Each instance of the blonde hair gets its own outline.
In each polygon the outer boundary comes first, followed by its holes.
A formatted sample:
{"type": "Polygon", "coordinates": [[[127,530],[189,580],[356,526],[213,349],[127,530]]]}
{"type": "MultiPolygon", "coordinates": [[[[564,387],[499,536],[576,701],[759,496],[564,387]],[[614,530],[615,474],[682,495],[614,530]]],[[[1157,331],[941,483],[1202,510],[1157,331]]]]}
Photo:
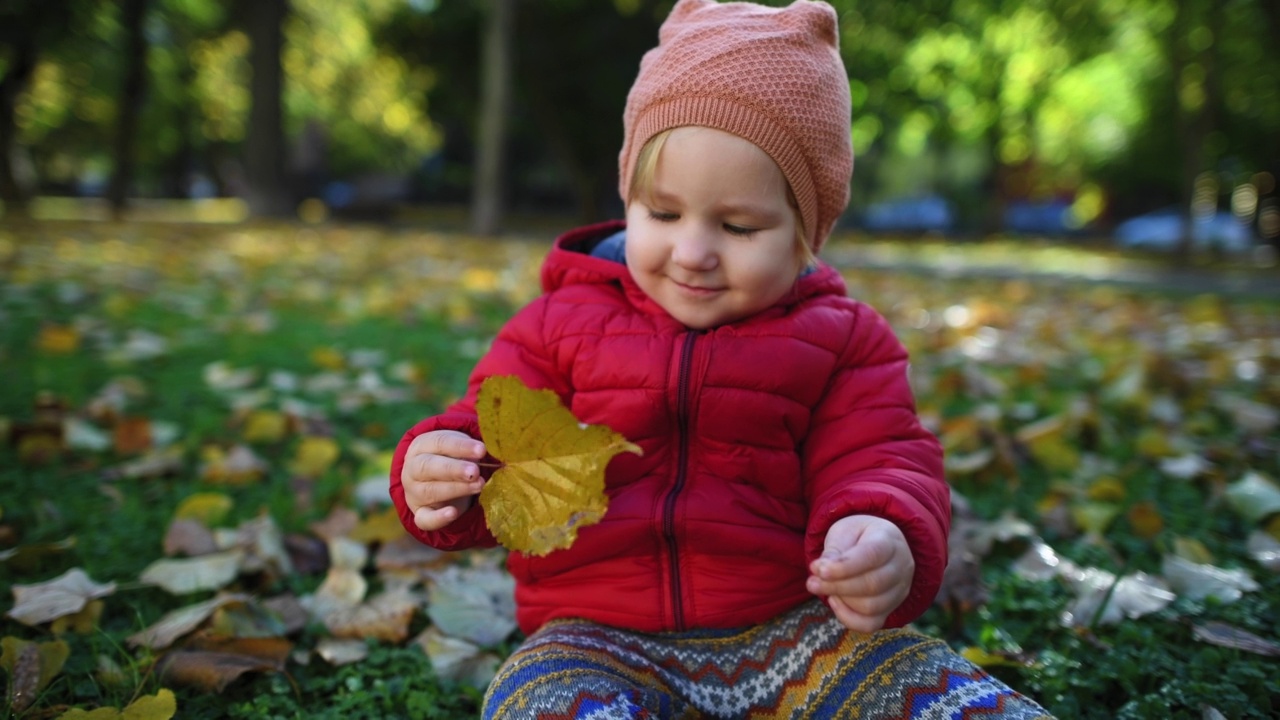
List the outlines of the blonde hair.
{"type": "MultiPolygon", "coordinates": [[[[638,153],[634,167],[634,171],[630,184],[630,194],[627,200],[628,204],[637,198],[647,196],[651,191],[659,157],[667,139],[675,128],[669,128],[658,133],[648,140],[638,153]]],[[[803,219],[798,203],[790,184],[784,177],[787,203],[792,208],[796,223],[796,252],[802,269],[808,267],[816,262],[816,257],[808,242],[803,219]]]]}

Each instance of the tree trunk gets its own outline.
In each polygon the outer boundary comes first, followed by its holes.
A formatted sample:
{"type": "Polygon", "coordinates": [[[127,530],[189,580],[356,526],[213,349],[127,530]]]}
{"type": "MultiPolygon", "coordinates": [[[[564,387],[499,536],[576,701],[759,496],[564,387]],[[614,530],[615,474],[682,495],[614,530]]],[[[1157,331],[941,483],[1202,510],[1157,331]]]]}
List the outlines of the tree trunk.
{"type": "Polygon", "coordinates": [[[114,167],[107,194],[112,216],[116,221],[123,217],[132,183],[136,160],[134,152],[139,115],[145,89],[148,47],[143,28],[148,0],[124,0],[122,11],[122,23],[125,36],[125,76],[120,96],[113,150],[114,158],[114,167]]]}
{"type": "Polygon", "coordinates": [[[35,69],[37,58],[37,48],[31,33],[22,33],[17,36],[7,70],[0,82],[0,200],[4,203],[6,216],[11,219],[26,216],[28,211],[28,198],[15,173],[13,161],[17,136],[15,115],[18,98],[26,88],[35,69]]]}
{"type": "Polygon", "coordinates": [[[291,214],[285,167],[282,99],[283,93],[283,73],[281,59],[283,44],[283,24],[288,12],[287,0],[259,0],[246,4],[250,14],[247,21],[251,45],[250,61],[252,69],[251,93],[252,104],[245,146],[245,165],[249,208],[252,214],[259,216],[282,217],[291,214]]]}
{"type": "Polygon", "coordinates": [[[489,11],[483,44],[481,100],[475,178],[472,193],[471,216],[471,231],[479,235],[494,235],[500,231],[504,213],[504,168],[507,118],[511,102],[511,72],[514,42],[515,0],[489,0],[489,11]]]}

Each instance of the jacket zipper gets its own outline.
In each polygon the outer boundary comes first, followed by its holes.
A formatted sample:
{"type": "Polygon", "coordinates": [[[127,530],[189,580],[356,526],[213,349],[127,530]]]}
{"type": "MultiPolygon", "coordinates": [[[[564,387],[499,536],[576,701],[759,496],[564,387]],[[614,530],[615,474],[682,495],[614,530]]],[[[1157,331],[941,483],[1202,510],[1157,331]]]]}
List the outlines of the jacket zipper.
{"type": "Polygon", "coordinates": [[[682,600],[680,569],[675,523],[675,514],[677,499],[686,481],[689,443],[689,380],[694,345],[699,333],[691,331],[686,335],[680,360],[677,389],[677,413],[678,429],[680,434],[675,482],[665,501],[663,527],[670,559],[670,582],[675,629],[680,632],[686,628],[682,600]]]}

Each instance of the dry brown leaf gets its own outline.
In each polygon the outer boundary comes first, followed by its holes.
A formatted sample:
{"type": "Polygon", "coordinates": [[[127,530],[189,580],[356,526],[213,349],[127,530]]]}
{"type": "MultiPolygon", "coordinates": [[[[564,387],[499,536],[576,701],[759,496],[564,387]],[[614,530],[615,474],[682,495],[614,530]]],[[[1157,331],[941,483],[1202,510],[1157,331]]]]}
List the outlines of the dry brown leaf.
{"type": "Polygon", "coordinates": [[[213,553],[218,550],[213,533],[197,519],[181,518],[171,522],[166,532],[163,542],[163,551],[165,556],[184,555],[190,557],[195,557],[213,553]]]}
{"type": "Polygon", "coordinates": [[[142,417],[119,417],[112,428],[114,449],[118,454],[125,455],[140,454],[150,449],[153,444],[150,419],[142,417]]]}
{"type": "Polygon", "coordinates": [[[0,641],[0,667],[4,667],[10,678],[10,703],[14,710],[20,712],[30,706],[39,694],[61,671],[70,653],[70,648],[66,642],[60,640],[41,643],[36,643],[9,636],[0,641]]]}
{"type": "Polygon", "coordinates": [[[153,625],[128,637],[126,641],[131,647],[144,647],[154,650],[167,648],[180,637],[192,632],[208,619],[216,610],[229,604],[250,602],[251,597],[243,594],[223,594],[211,599],[169,612],[153,625]]]}
{"type": "Polygon", "coordinates": [[[40,665],[40,656],[37,647],[33,644],[28,644],[19,651],[9,672],[10,679],[9,700],[10,706],[14,712],[22,713],[34,703],[39,691],[40,665]]]}
{"type": "Polygon", "coordinates": [[[283,668],[294,649],[294,643],[282,637],[229,637],[210,632],[204,632],[194,637],[183,647],[183,651],[199,651],[214,652],[246,656],[269,662],[283,668]]]}
{"type": "Polygon", "coordinates": [[[180,650],[168,653],[157,664],[159,675],[163,683],[196,688],[208,692],[220,692],[246,672],[278,672],[284,670],[284,664],[242,654],[205,651],[190,651],[180,650]]]}
{"type": "Polygon", "coordinates": [[[386,543],[379,548],[374,561],[375,567],[382,571],[395,570],[424,569],[438,566],[451,560],[446,553],[426,545],[405,533],[402,537],[386,543]]]}
{"type": "Polygon", "coordinates": [[[371,638],[398,644],[408,638],[409,624],[422,602],[421,598],[404,591],[382,593],[365,603],[354,607],[336,610],[325,618],[325,625],[336,638],[371,638]]]}
{"type": "Polygon", "coordinates": [[[280,623],[284,634],[291,635],[304,629],[308,621],[308,615],[305,608],[298,598],[290,594],[286,594],[267,599],[261,603],[264,610],[273,614],[280,623]]]}
{"type": "Polygon", "coordinates": [[[255,572],[266,571],[279,576],[293,573],[292,563],[285,548],[283,533],[272,517],[264,513],[255,518],[245,521],[234,530],[219,529],[214,532],[215,540],[220,548],[239,550],[245,554],[241,567],[242,572],[255,572]]]}
{"type": "Polygon", "coordinates": [[[317,536],[330,541],[336,538],[349,536],[354,529],[359,525],[360,519],[357,512],[347,507],[335,507],[323,521],[312,523],[309,527],[317,536]]]}
{"type": "Polygon", "coordinates": [[[35,625],[80,612],[91,600],[112,595],[117,587],[115,583],[100,584],[95,582],[80,568],[73,568],[57,578],[48,582],[29,585],[14,584],[13,591],[15,602],[14,607],[7,613],[9,617],[29,625],[35,625]]]}
{"type": "Polygon", "coordinates": [[[151,479],[179,473],[186,467],[182,447],[168,447],[153,450],[140,457],[107,470],[103,472],[104,479],[151,479]]]}

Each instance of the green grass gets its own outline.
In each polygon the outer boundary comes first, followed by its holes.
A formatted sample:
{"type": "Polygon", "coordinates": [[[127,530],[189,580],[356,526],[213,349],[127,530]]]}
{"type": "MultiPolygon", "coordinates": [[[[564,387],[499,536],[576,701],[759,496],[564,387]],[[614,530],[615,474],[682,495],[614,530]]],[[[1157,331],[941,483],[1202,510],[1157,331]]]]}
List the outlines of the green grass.
{"type": "MultiPolygon", "coordinates": [[[[177,427],[184,469],[159,478],[112,478],[109,471],[130,458],[113,451],[66,451],[36,462],[15,441],[0,443],[0,551],[76,540],[70,551],[22,554],[0,564],[0,595],[9,609],[12,585],[42,582],[77,566],[97,581],[120,583],[93,632],[64,635],[72,650],[67,664],[24,717],[55,717],[64,708],[121,707],[162,687],[147,655],[127,647],[124,639],[172,610],[210,596],[177,598],[135,582],[140,571],[162,555],[161,541],[177,504],[195,492],[217,490],[235,498],[228,527],[267,511],[286,532],[304,534],[334,506],[350,506],[355,485],[371,471],[365,448],[389,449],[408,425],[442,408],[462,387],[475,358],[504,318],[537,290],[537,260],[545,246],[520,240],[488,244],[459,236],[357,227],[115,225],[43,222],[0,231],[0,440],[33,422],[42,393],[56,398],[70,415],[87,415],[90,403],[110,381],[129,377],[144,392],[128,401],[126,413],[177,427]],[[215,362],[259,370],[258,388],[277,370],[305,379],[324,371],[317,350],[350,359],[361,350],[381,350],[381,377],[412,394],[408,402],[342,408],[330,395],[309,396],[343,453],[337,463],[311,485],[311,504],[301,507],[287,466],[299,438],[254,447],[271,467],[263,481],[233,488],[211,486],[199,476],[202,447],[239,442],[241,430],[227,396],[204,383],[205,368],[215,362]],[[120,360],[105,350],[132,332],[147,331],[167,340],[167,352],[153,358],[120,360]],[[77,327],[80,343],[71,353],[41,350],[40,333],[51,325],[77,327]],[[110,684],[96,676],[101,656],[123,668],[124,682],[110,684]],[[396,364],[411,363],[417,379],[389,380],[396,364]]],[[[1114,572],[1160,572],[1160,561],[1178,539],[1196,539],[1225,567],[1246,568],[1263,587],[1233,604],[1179,600],[1160,612],[1110,625],[1068,629],[1058,619],[1073,597],[1063,583],[1025,580],[1008,570],[1026,541],[998,544],[981,565],[990,600],[961,614],[937,605],[917,625],[956,647],[1022,653],[1028,663],[989,668],[1063,718],[1199,718],[1208,706],[1231,718],[1273,717],[1280,707],[1277,659],[1196,641],[1191,626],[1216,619],[1273,640],[1280,638],[1280,579],[1250,559],[1243,546],[1254,527],[1225,506],[1221,490],[1249,469],[1279,478],[1277,431],[1243,432],[1214,399],[1224,392],[1280,408],[1280,307],[1274,301],[1107,288],[1064,281],[953,277],[848,269],[852,293],[884,311],[911,350],[922,413],[941,424],[952,452],[964,453],[1012,436],[1029,421],[1058,413],[1070,418],[1061,435],[1076,464],[1015,447],[1011,466],[951,478],[982,519],[1016,512],[1064,557],[1114,572]],[[1116,518],[1097,538],[1052,525],[1041,514],[1050,491],[1087,495],[1104,474],[1123,486],[1116,518]],[[1170,481],[1141,437],[1145,428],[1210,460],[1215,470],[1194,481],[1170,481]],[[1155,536],[1139,533],[1125,514],[1137,502],[1151,503],[1165,524],[1155,536]],[[1150,407],[1157,397],[1172,400],[1183,416],[1175,425],[1154,423],[1150,407]],[[1000,411],[979,436],[945,431],[994,407],[1000,411]],[[1127,368],[1144,370],[1139,394],[1118,400],[1113,394],[1127,368]],[[1003,385],[996,394],[965,379],[966,366],[1003,385]],[[942,320],[953,306],[967,307],[973,323],[951,325],[942,320]],[[1004,355],[984,359],[972,343],[985,337],[1004,355]],[[1237,372],[1245,360],[1261,370],[1256,378],[1237,372]],[[1092,474],[1079,469],[1096,460],[1106,467],[1092,474]]],[[[277,674],[248,673],[217,694],[176,687],[180,717],[475,717],[481,691],[437,680],[424,653],[414,645],[372,642],[365,661],[337,668],[314,656],[277,674]]],[[[312,591],[322,578],[315,574],[240,580],[244,589],[265,594],[312,591]]],[[[31,628],[4,617],[0,635],[40,641],[53,639],[47,627],[31,628]]],[[[324,634],[310,626],[291,640],[308,651],[324,634]]],[[[419,612],[412,634],[429,623],[419,612]]]]}

